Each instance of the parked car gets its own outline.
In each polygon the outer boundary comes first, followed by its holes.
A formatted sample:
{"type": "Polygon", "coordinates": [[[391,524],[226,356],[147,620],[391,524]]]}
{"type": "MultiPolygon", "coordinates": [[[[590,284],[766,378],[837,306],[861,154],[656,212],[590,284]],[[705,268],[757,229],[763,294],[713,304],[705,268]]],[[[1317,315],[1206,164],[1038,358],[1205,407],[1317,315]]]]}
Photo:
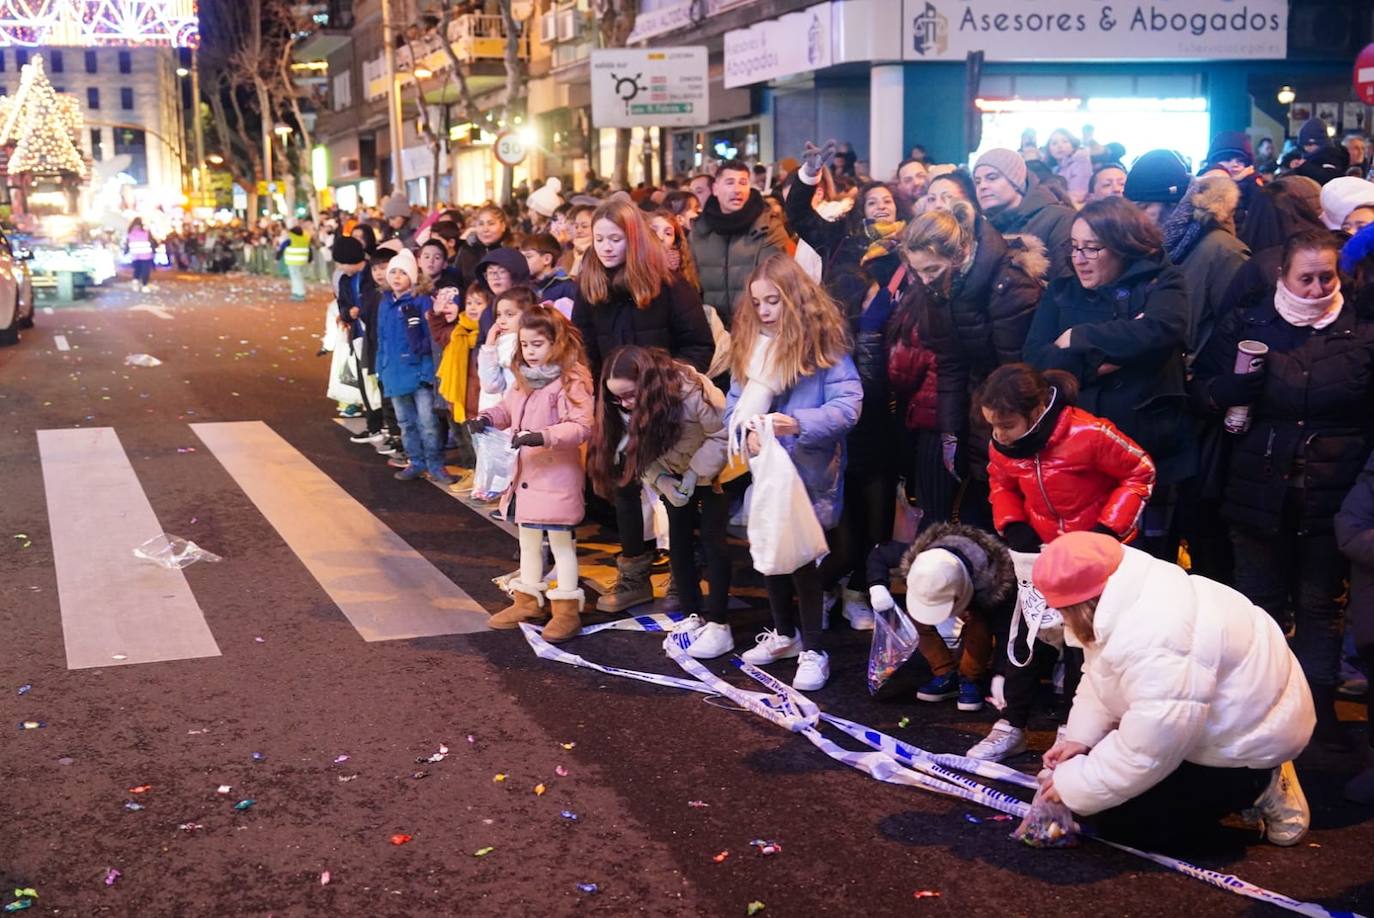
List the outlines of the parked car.
{"type": "Polygon", "coordinates": [[[32,284],[28,263],[32,256],[28,250],[16,246],[0,231],[0,347],[18,343],[20,329],[32,328],[34,320],[34,302],[32,284]]]}

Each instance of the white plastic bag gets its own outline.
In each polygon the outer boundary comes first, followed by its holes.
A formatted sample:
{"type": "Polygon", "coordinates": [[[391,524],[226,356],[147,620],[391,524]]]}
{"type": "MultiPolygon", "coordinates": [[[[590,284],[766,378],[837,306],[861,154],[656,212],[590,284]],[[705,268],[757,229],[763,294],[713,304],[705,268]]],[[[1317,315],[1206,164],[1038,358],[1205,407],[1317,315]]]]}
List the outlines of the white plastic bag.
{"type": "Polygon", "coordinates": [[[655,491],[645,485],[641,493],[641,507],[643,530],[647,537],[651,532],[656,541],[657,548],[665,551],[670,550],[669,527],[666,506],[655,491]]]}
{"type": "Polygon", "coordinates": [[[1018,590],[1015,608],[1012,616],[1007,651],[1009,661],[1018,668],[1027,666],[1033,658],[1035,640],[1058,647],[1063,645],[1063,621],[1060,612],[1050,606],[1032,581],[1032,571],[1039,553],[1022,553],[1012,551],[1011,554],[1018,582],[1018,590]],[[1026,643],[1029,649],[1024,660],[1017,658],[1020,627],[1023,622],[1027,631],[1026,643]]]}
{"type": "Polygon", "coordinates": [[[148,540],[133,549],[134,557],[153,562],[167,569],[181,569],[197,561],[218,562],[222,560],[220,556],[200,548],[197,544],[177,536],[163,533],[148,540]]]}
{"type": "Polygon", "coordinates": [[[754,569],[765,575],[789,574],[824,557],[829,552],[824,532],[814,511],[807,491],[789,455],[776,438],[771,421],[762,421],[756,425],[761,449],[749,462],[754,484],[747,529],[754,569]]]}
{"type": "Polygon", "coordinates": [[[321,339],[321,349],[328,351],[334,351],[337,345],[343,338],[344,332],[339,323],[339,313],[337,300],[331,300],[326,309],[324,320],[324,329],[321,339]]]}
{"type": "Polygon", "coordinates": [[[346,375],[356,372],[349,365],[351,361],[351,347],[335,347],[332,353],[330,379],[326,394],[328,398],[346,405],[362,405],[362,396],[356,385],[350,385],[344,382],[346,375]]]}
{"type": "Polygon", "coordinates": [[[472,491],[474,498],[501,495],[509,488],[513,480],[519,451],[511,448],[511,432],[501,430],[489,429],[472,435],[476,458],[472,491]]]}

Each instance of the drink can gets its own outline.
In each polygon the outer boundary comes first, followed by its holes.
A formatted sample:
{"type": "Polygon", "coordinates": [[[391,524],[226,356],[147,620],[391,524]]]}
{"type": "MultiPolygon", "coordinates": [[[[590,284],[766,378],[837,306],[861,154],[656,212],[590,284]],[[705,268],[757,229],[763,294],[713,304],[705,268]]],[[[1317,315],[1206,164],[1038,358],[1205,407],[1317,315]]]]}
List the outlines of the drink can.
{"type": "MultiPolygon", "coordinates": [[[[1266,344],[1252,340],[1239,341],[1233,372],[1238,375],[1246,375],[1263,371],[1265,359],[1269,349],[1266,344]]],[[[1224,427],[1229,433],[1240,434],[1247,432],[1250,426],[1250,405],[1242,405],[1229,408],[1224,416],[1224,427]]]]}

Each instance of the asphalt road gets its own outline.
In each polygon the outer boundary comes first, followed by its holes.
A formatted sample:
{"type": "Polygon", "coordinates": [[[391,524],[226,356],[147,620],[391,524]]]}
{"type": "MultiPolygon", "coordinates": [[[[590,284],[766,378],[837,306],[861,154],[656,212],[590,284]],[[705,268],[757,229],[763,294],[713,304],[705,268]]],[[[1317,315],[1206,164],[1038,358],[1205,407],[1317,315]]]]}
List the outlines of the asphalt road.
{"type": "MultiPolygon", "coordinates": [[[[742,915],[753,901],[768,915],[1259,915],[1279,912],[1094,844],[1067,851],[1034,851],[1008,839],[1009,825],[972,805],[876,781],[830,760],[802,738],[698,696],[538,660],[518,634],[487,632],[368,642],[189,424],[260,420],[488,611],[504,605],[490,578],[512,570],[515,541],[491,521],[425,483],[399,483],[372,449],[351,444],[324,395],[327,360],[314,356],[326,291],[291,305],[284,280],[163,276],[148,296],[118,288],[80,306],[38,312],[38,327],[0,355],[0,632],[7,638],[0,659],[0,784],[7,812],[0,838],[0,890],[35,888],[31,915],[742,915]],[[52,535],[82,522],[50,519],[37,430],[113,427],[160,526],[224,557],[183,571],[220,655],[150,663],[69,669],[52,535]],[[164,365],[147,369],[124,366],[128,353],[152,353],[164,365]],[[749,842],[776,840],[783,853],[764,857],[749,842]],[[416,764],[444,744],[451,750],[442,762],[416,764]]],[[[1238,826],[1204,864],[1299,899],[1374,915],[1374,810],[1343,803],[1339,785],[1356,765],[1352,757],[1313,749],[1298,768],[1316,815],[1306,844],[1280,851],[1238,826]]],[[[838,623],[831,685],[814,697],[825,708],[938,752],[962,751],[996,716],[958,713],[951,704],[871,703],[862,682],[868,639],[838,623]]],[[[575,654],[629,668],[675,674],[653,636],[611,632],[567,644],[575,654]]],[[[755,599],[735,619],[740,650],[767,618],[755,599]]],[[[81,494],[96,474],[75,469],[49,483],[81,494]]],[[[1037,720],[1033,754],[1049,746],[1053,725],[1037,720]]],[[[1034,773],[1039,756],[1028,753],[1011,763],[1034,773]]],[[[69,612],[73,631],[96,625],[69,612]]],[[[93,545],[111,538],[104,530],[84,533],[93,545]]]]}

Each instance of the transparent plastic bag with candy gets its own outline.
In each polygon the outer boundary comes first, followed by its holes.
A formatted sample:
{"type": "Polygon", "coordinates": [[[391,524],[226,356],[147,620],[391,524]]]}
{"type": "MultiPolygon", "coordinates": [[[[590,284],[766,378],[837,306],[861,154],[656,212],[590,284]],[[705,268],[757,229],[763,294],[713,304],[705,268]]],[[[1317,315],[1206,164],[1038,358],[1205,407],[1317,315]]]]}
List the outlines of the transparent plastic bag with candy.
{"type": "Polygon", "coordinates": [[[915,625],[901,609],[895,607],[885,611],[875,611],[875,620],[867,674],[868,689],[874,698],[882,700],[895,697],[915,688],[924,673],[919,663],[912,660],[921,660],[916,652],[919,638],[915,625]]]}
{"type": "Polygon", "coordinates": [[[472,491],[474,499],[492,499],[503,494],[511,484],[515,473],[519,451],[511,449],[511,433],[507,430],[489,429],[472,435],[476,456],[472,491]]]}
{"type": "Polygon", "coordinates": [[[1045,799],[1043,788],[1037,791],[1026,816],[1011,837],[1033,848],[1065,848],[1078,846],[1079,838],[1079,828],[1071,811],[1061,802],[1045,799]]]}

